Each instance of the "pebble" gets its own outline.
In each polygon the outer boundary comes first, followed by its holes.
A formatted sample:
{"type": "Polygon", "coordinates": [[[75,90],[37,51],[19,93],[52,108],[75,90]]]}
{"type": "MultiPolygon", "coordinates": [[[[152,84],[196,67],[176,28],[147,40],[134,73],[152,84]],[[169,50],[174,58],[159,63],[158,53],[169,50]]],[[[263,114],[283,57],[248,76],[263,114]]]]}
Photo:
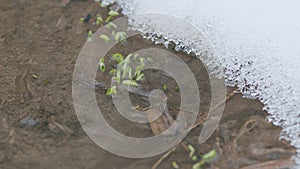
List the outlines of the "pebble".
{"type": "Polygon", "coordinates": [[[19,126],[22,127],[34,127],[38,124],[38,120],[36,120],[30,117],[27,117],[23,118],[21,121],[20,119],[19,126]]]}

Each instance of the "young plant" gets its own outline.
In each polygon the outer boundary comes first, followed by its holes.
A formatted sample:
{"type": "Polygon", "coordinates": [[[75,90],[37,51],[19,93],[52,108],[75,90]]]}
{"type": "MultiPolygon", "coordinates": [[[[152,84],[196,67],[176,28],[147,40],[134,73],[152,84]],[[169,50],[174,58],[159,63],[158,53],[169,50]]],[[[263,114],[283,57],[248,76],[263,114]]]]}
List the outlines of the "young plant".
{"type": "Polygon", "coordinates": [[[168,88],[166,84],[163,84],[163,90],[166,91],[167,91],[168,88]]]}
{"type": "Polygon", "coordinates": [[[215,150],[212,150],[206,154],[203,155],[200,161],[193,165],[192,169],[202,169],[203,166],[207,163],[211,162],[211,160],[213,160],[216,156],[217,154],[215,150]]]}
{"type": "Polygon", "coordinates": [[[103,34],[99,36],[101,37],[100,38],[106,42],[109,42],[110,40],[110,39],[107,35],[103,34]]]}
{"type": "Polygon", "coordinates": [[[116,29],[117,27],[117,25],[112,22],[108,22],[106,26],[108,28],[112,28],[116,29]]]}
{"type": "Polygon", "coordinates": [[[100,14],[97,14],[96,23],[97,27],[98,26],[103,23],[103,19],[100,14]]]}
{"type": "Polygon", "coordinates": [[[92,40],[92,36],[93,34],[92,30],[89,30],[88,33],[88,39],[89,41],[92,40]]]}
{"type": "Polygon", "coordinates": [[[105,67],[104,58],[100,58],[102,59],[99,59],[99,68],[101,72],[105,72],[105,67]]]}
{"type": "Polygon", "coordinates": [[[117,90],[116,86],[113,86],[107,90],[106,95],[110,95],[117,94],[117,90]]]}
{"type": "Polygon", "coordinates": [[[114,35],[116,43],[117,42],[118,44],[118,42],[122,42],[122,43],[126,41],[126,32],[116,32],[114,35]]]}
{"type": "Polygon", "coordinates": [[[112,58],[119,63],[121,63],[124,59],[123,55],[119,53],[116,53],[112,55],[112,58]]]}
{"type": "Polygon", "coordinates": [[[175,169],[179,169],[179,167],[176,161],[175,161],[173,162],[172,163],[172,167],[175,169]]]}
{"type": "Polygon", "coordinates": [[[119,16],[119,13],[116,11],[113,10],[109,11],[108,15],[109,15],[105,21],[107,23],[115,16],[119,16]]]}

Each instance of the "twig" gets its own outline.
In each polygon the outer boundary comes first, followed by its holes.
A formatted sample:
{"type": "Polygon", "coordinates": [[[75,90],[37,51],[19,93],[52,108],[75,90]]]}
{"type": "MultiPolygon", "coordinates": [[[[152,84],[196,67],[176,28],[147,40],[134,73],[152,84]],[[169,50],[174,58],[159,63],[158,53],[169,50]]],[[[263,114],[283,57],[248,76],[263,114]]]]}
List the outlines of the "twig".
{"type": "Polygon", "coordinates": [[[164,159],[165,159],[172,153],[176,150],[176,147],[174,147],[174,148],[170,150],[166,153],[153,165],[151,169],[156,169],[161,163],[164,159]]]}
{"type": "Polygon", "coordinates": [[[286,159],[279,159],[265,162],[257,164],[251,165],[244,167],[240,168],[243,169],[258,169],[256,168],[263,169],[278,169],[289,168],[295,165],[295,161],[289,158],[284,158],[286,159]]]}
{"type": "MultiPolygon", "coordinates": [[[[227,102],[236,95],[236,91],[235,91],[231,92],[231,93],[227,95],[227,97],[214,106],[210,111],[214,111],[225,102],[225,103],[227,102]]],[[[203,123],[206,119],[207,118],[203,119],[202,119],[196,123],[192,126],[191,130],[197,127],[203,123]]]]}

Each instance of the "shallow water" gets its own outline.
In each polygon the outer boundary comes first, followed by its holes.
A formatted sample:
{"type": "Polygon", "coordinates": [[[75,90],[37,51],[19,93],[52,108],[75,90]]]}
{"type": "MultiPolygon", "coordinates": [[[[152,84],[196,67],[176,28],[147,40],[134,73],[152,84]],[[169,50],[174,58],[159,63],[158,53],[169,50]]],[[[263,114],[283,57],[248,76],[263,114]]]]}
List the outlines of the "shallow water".
{"type": "MultiPolygon", "coordinates": [[[[225,2],[220,0],[215,1],[203,0],[166,0],[162,1],[158,0],[117,0],[117,2],[122,8],[125,15],[147,12],[168,14],[182,19],[191,24],[204,34],[213,46],[216,53],[222,61],[220,69],[227,68],[223,75],[227,80],[227,85],[237,85],[246,97],[259,98],[264,104],[266,109],[270,114],[269,119],[276,125],[283,126],[282,137],[290,140],[293,145],[300,149],[300,140],[299,136],[300,130],[300,107],[299,103],[300,99],[300,22],[299,17],[300,13],[299,7],[300,1],[294,0],[283,1],[275,0],[266,0],[262,1],[254,0],[246,0],[242,1],[234,0],[229,0],[225,2]]],[[[157,24],[151,29],[147,28],[145,23],[140,18],[131,24],[139,27],[145,34],[150,32],[164,35],[167,33],[162,31],[165,24],[157,24]]],[[[191,37],[182,41],[185,44],[191,44],[199,40],[191,37]]],[[[173,38],[181,31],[174,29],[173,33],[168,32],[168,38],[173,38]]],[[[104,2],[111,2],[115,0],[107,0],[104,2]]],[[[202,51],[196,47],[196,51],[202,51]]]]}

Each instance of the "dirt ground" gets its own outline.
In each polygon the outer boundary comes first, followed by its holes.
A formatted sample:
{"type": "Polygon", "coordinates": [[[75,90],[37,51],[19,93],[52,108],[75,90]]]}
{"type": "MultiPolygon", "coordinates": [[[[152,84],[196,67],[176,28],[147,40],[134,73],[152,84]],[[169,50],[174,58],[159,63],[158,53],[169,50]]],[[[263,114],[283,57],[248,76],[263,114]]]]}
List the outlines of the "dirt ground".
{"type": "MultiPolygon", "coordinates": [[[[72,75],[75,62],[84,43],[89,29],[96,31],[97,27],[89,23],[84,24],[79,22],[79,18],[89,14],[93,16],[99,13],[106,17],[109,10],[92,1],[74,0],[63,7],[60,0],[49,1],[37,0],[0,0],[0,88],[0,169],[48,169],[52,168],[71,169],[150,169],[161,156],[144,159],[129,159],[116,156],[102,149],[90,140],[81,127],[74,110],[72,100],[72,75]]],[[[284,168],[292,163],[290,157],[295,154],[295,149],[283,140],[277,140],[281,129],[265,121],[267,113],[262,110],[263,105],[257,100],[243,99],[240,94],[236,94],[227,102],[223,118],[220,125],[213,135],[206,143],[199,145],[197,139],[203,125],[194,129],[172,154],[167,157],[158,167],[158,169],[172,168],[171,163],[176,160],[181,169],[189,169],[195,163],[189,158],[189,154],[182,145],[193,145],[199,154],[204,154],[212,150],[217,150],[217,157],[207,168],[274,168],[278,166],[284,168]]],[[[98,101],[105,111],[105,118],[119,131],[129,136],[146,137],[153,135],[149,125],[143,125],[139,126],[123,119],[113,107],[110,96],[105,96],[105,90],[98,90],[97,95],[98,101]]],[[[194,57],[176,52],[172,48],[168,49],[184,60],[196,76],[201,95],[206,99],[201,100],[201,112],[207,112],[210,95],[207,89],[200,86],[207,86],[207,74],[201,62],[194,57]]],[[[110,53],[118,51],[127,54],[138,49],[154,46],[151,42],[137,36],[128,40],[126,48],[117,45],[110,53]]],[[[171,90],[166,94],[171,97],[168,106],[172,115],[176,116],[179,94],[171,90]]],[[[159,87],[164,80],[171,89],[173,85],[167,77],[163,78],[152,75],[152,87],[159,87]]],[[[132,100],[135,105],[147,106],[147,102],[133,95],[132,100]]],[[[205,119],[206,114],[202,113],[198,120],[205,119]]],[[[228,88],[228,94],[233,92],[235,88],[228,88]]]]}

